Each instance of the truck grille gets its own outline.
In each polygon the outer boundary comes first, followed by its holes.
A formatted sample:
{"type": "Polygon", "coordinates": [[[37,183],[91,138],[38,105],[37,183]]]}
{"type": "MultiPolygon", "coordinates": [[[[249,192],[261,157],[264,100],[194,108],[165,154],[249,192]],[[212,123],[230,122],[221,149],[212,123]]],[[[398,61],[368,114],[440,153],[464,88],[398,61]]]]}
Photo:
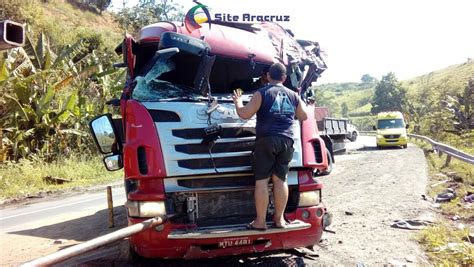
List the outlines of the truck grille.
{"type": "Polygon", "coordinates": [[[395,139],[400,137],[400,135],[384,135],[384,138],[389,139],[395,139]]]}
{"type": "Polygon", "coordinates": [[[211,158],[198,159],[178,160],[178,166],[183,168],[194,169],[209,169],[214,167],[219,168],[240,167],[251,166],[250,156],[244,156],[242,157],[231,157],[215,158],[211,159],[211,158]]]}
{"type": "MultiPolygon", "coordinates": [[[[228,153],[237,152],[239,155],[220,157],[214,154],[212,160],[209,154],[209,147],[206,145],[201,143],[189,144],[175,144],[175,151],[190,155],[206,155],[206,157],[179,159],[177,163],[179,167],[194,170],[220,168],[247,167],[251,167],[250,154],[254,146],[254,140],[248,140],[248,138],[255,137],[255,128],[247,127],[237,127],[235,128],[223,128],[219,135],[219,139],[225,141],[216,143],[211,149],[211,153],[228,153]],[[228,142],[224,139],[234,139],[236,142],[228,142]],[[237,140],[241,138],[247,138],[247,140],[237,140]],[[247,156],[241,154],[247,152],[247,156]]],[[[205,136],[204,128],[193,128],[189,129],[178,129],[172,130],[172,135],[184,139],[202,141],[205,136]]]]}
{"type": "MultiPolygon", "coordinates": [[[[256,135],[255,128],[247,127],[239,127],[235,128],[223,128],[220,137],[223,138],[230,138],[251,137],[256,135]]],[[[181,129],[172,131],[173,136],[182,138],[187,139],[203,139],[205,136],[204,128],[192,128],[190,129],[181,129]]]]}
{"type": "Polygon", "coordinates": [[[198,194],[198,217],[197,221],[199,225],[205,224],[210,220],[214,220],[217,218],[224,218],[231,219],[235,217],[236,222],[240,221],[239,217],[250,218],[255,215],[254,198],[254,190],[242,190],[244,191],[239,191],[208,193],[202,193],[198,194]]]}
{"type": "MultiPolygon", "coordinates": [[[[235,105],[223,101],[211,115],[211,121],[212,125],[216,124],[220,126],[217,131],[210,131],[208,121],[209,117],[207,103],[203,102],[142,102],[154,120],[161,148],[167,177],[180,177],[190,175],[242,172],[251,172],[251,154],[253,150],[256,136],[255,124],[257,119],[241,120],[235,112],[235,105]],[[218,135],[218,139],[213,144],[212,140],[218,135]]],[[[293,159],[290,163],[291,167],[302,167],[302,151],[300,139],[301,133],[299,125],[295,124],[295,151],[293,159]]],[[[149,167],[155,162],[148,162],[149,167]]]]}

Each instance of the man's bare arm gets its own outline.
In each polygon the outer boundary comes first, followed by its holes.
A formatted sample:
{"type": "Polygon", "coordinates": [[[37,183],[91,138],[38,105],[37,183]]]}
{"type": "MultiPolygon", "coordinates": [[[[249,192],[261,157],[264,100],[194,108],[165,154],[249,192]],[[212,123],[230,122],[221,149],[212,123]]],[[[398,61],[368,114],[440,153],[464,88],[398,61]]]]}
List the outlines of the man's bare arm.
{"type": "Polygon", "coordinates": [[[296,111],[296,117],[299,121],[303,121],[307,119],[308,115],[307,117],[306,108],[305,110],[306,105],[300,98],[299,101],[296,111]]]}
{"type": "Polygon", "coordinates": [[[239,90],[235,90],[233,96],[232,96],[236,109],[237,113],[241,119],[249,119],[259,110],[261,103],[261,95],[259,92],[255,92],[252,97],[250,101],[247,105],[244,106],[241,99],[241,93],[239,90]]]}

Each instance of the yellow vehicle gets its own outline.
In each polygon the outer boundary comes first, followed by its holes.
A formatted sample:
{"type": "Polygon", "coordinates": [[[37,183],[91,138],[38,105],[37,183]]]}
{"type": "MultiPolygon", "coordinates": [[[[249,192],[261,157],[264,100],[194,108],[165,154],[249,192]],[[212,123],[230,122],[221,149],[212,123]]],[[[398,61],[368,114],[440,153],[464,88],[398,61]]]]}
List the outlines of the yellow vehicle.
{"type": "Polygon", "coordinates": [[[372,127],[377,131],[376,140],[377,148],[392,146],[402,146],[403,148],[407,148],[407,141],[408,143],[407,132],[408,124],[405,123],[403,115],[401,112],[382,112],[377,114],[377,126],[372,127]]]}

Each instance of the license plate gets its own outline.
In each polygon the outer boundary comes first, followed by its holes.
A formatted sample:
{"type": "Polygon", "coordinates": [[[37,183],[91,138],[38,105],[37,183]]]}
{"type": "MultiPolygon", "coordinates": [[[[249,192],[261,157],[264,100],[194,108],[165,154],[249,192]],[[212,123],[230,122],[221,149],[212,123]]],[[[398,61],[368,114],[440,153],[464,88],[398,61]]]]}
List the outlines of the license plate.
{"type": "Polygon", "coordinates": [[[252,243],[252,242],[249,238],[245,237],[241,237],[243,238],[230,238],[219,241],[218,246],[220,248],[230,247],[239,246],[251,245],[252,243]]]}

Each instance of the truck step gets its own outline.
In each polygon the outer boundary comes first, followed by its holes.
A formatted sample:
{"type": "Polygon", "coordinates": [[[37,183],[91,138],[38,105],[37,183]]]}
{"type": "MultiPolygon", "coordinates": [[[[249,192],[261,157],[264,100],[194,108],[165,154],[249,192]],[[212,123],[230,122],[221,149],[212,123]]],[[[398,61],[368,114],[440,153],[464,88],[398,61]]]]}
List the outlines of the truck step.
{"type": "Polygon", "coordinates": [[[271,224],[267,223],[267,230],[264,231],[260,230],[251,230],[247,229],[245,224],[222,226],[204,227],[200,227],[192,229],[184,230],[175,230],[170,232],[167,239],[201,239],[214,238],[233,237],[255,235],[275,234],[295,231],[307,229],[311,227],[311,224],[307,223],[297,220],[293,221],[284,228],[274,228],[271,224]]]}

